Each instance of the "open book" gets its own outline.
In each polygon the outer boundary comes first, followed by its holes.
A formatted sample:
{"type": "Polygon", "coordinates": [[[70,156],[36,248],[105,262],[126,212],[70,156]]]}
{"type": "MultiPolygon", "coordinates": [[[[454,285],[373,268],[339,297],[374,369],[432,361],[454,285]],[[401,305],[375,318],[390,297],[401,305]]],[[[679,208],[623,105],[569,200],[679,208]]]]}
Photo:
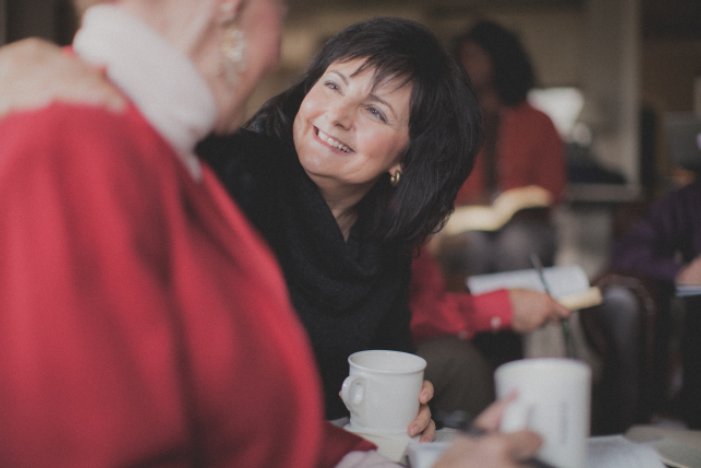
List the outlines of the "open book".
{"type": "MultiPolygon", "coordinates": [[[[556,300],[569,309],[574,310],[600,305],[603,299],[599,288],[591,286],[586,273],[578,265],[558,266],[545,268],[543,272],[545,280],[551,293],[556,300]]],[[[505,289],[520,288],[544,291],[544,287],[536,270],[529,269],[471,276],[466,279],[467,286],[472,294],[479,294],[499,289],[505,289]]]]}
{"type": "Polygon", "coordinates": [[[541,186],[531,185],[507,190],[497,196],[491,205],[473,205],[457,207],[448,220],[444,228],[446,234],[452,235],[471,230],[494,231],[502,227],[519,211],[530,208],[543,208],[552,205],[552,195],[541,186]]]}
{"type": "MultiPolygon", "coordinates": [[[[587,447],[587,468],[694,468],[699,466],[698,450],[686,442],[677,445],[672,456],[662,451],[660,441],[638,440],[627,435],[617,435],[589,437],[587,447]]],[[[445,433],[447,429],[442,429],[436,432],[436,441],[425,443],[410,443],[408,449],[409,467],[414,468],[428,468],[434,465],[440,456],[450,445],[450,441],[456,436],[451,433],[445,433]]],[[[698,439],[693,440],[699,431],[683,431],[691,444],[698,443],[698,439]]]]}

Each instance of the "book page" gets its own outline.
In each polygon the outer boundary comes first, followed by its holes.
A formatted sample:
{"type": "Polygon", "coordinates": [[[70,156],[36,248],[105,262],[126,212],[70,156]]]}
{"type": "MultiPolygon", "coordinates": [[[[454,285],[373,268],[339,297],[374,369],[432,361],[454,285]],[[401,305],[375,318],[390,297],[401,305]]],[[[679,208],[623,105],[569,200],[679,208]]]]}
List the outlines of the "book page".
{"type": "Polygon", "coordinates": [[[550,193],[540,186],[531,185],[507,190],[499,195],[491,205],[469,205],[457,207],[451,215],[443,229],[444,234],[452,235],[471,230],[490,231],[500,230],[518,211],[525,209],[549,207],[552,203],[552,197],[550,193]]]}
{"type": "MultiPolygon", "coordinates": [[[[467,280],[467,285],[472,294],[479,294],[503,288],[521,288],[544,291],[544,288],[536,271],[532,269],[526,269],[490,274],[469,276],[467,280]]],[[[590,285],[588,278],[582,268],[576,265],[548,267],[544,269],[544,278],[553,297],[558,298],[585,291],[589,289],[590,285]]]]}
{"type": "MultiPolygon", "coordinates": [[[[603,302],[603,297],[599,287],[590,287],[589,280],[582,268],[576,265],[544,268],[544,278],[553,297],[564,306],[572,310],[582,309],[598,305],[603,302]]],[[[467,286],[472,294],[480,294],[498,289],[505,289],[522,288],[545,292],[539,273],[532,269],[526,269],[490,274],[470,276],[466,281],[467,286]]]]}
{"type": "Polygon", "coordinates": [[[558,302],[567,308],[573,310],[591,307],[601,304],[603,301],[603,295],[601,291],[598,287],[589,287],[587,290],[570,294],[565,296],[561,296],[557,298],[558,302]]]}
{"type": "MultiPolygon", "coordinates": [[[[587,463],[587,468],[665,468],[656,451],[649,445],[633,442],[620,435],[615,436],[589,437],[587,449],[588,452],[587,463]]],[[[448,447],[450,442],[439,437],[439,442],[413,443],[409,445],[408,456],[410,468],[430,468],[448,447]]],[[[439,436],[442,429],[436,432],[439,436]]]]}
{"type": "Polygon", "coordinates": [[[664,468],[664,464],[661,462],[657,453],[653,448],[643,444],[632,442],[620,435],[610,436],[594,437],[590,438],[588,448],[588,466],[592,468],[664,468]]]}

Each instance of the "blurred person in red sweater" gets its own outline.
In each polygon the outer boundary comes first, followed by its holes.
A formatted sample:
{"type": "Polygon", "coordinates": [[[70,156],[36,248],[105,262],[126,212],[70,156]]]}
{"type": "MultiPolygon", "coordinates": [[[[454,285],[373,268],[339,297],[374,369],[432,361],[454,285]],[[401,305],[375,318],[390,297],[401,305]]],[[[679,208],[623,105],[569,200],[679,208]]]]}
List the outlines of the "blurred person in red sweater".
{"type": "MultiPolygon", "coordinates": [[[[498,24],[490,21],[480,21],[454,39],[453,54],[469,76],[478,98],[482,114],[484,134],[482,147],[476,158],[474,169],[456,196],[456,206],[492,204],[496,197],[508,190],[532,186],[542,187],[549,194],[551,206],[520,210],[502,227],[494,231],[470,230],[451,236],[438,234],[436,256],[441,264],[451,289],[463,287],[465,277],[471,275],[530,268],[530,256],[535,253],[546,267],[554,263],[557,247],[557,234],[552,218],[552,207],[562,199],[566,178],[564,145],[552,121],[546,114],[532,106],[527,99],[528,92],[535,86],[536,78],[530,58],[517,35],[498,24]]],[[[478,334],[475,342],[498,363],[522,357],[522,344],[520,336],[509,331],[493,334],[478,334]]]]}

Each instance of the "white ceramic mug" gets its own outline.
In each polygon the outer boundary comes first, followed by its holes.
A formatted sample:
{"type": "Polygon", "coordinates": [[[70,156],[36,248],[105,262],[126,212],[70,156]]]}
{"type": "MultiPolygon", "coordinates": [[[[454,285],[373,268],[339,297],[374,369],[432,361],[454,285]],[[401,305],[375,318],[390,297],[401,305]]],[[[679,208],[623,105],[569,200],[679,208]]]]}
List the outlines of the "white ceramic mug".
{"type": "Polygon", "coordinates": [[[585,468],[587,461],[587,447],[590,423],[591,370],[586,363],[572,359],[556,358],[535,358],[515,361],[501,365],[495,372],[495,380],[497,396],[502,399],[515,390],[517,394],[516,400],[506,407],[501,423],[501,431],[510,432],[528,428],[540,434],[543,438],[543,445],[538,454],[538,458],[555,466],[565,468],[585,468]]]}
{"type": "Polygon", "coordinates": [[[350,413],[350,429],[361,432],[384,434],[406,434],[409,425],[418,414],[420,393],[426,361],[420,357],[409,353],[386,350],[368,350],[354,353],[348,357],[350,367],[349,375],[342,384],[341,397],[350,413]]]}

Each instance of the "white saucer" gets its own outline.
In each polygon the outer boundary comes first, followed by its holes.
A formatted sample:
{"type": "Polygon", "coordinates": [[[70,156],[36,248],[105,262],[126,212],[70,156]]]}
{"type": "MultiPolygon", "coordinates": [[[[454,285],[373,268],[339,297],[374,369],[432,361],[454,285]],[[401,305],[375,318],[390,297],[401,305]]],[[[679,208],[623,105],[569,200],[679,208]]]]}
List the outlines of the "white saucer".
{"type": "Polygon", "coordinates": [[[408,444],[414,440],[419,440],[418,436],[412,439],[406,432],[394,433],[379,433],[360,430],[352,427],[350,423],[342,427],[348,431],[353,433],[375,444],[378,448],[378,452],[387,458],[395,462],[401,462],[405,460],[408,444]]]}

